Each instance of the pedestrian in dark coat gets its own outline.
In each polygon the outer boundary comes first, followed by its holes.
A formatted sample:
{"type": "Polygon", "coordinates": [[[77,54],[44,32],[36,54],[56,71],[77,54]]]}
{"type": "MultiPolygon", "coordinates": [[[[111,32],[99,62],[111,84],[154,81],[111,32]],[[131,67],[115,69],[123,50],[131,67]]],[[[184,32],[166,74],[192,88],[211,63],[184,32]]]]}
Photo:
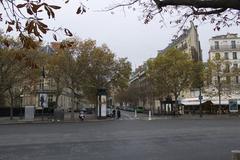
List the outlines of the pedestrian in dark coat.
{"type": "Polygon", "coordinates": [[[114,108],[112,112],[112,117],[115,118],[116,112],[114,108]]]}
{"type": "Polygon", "coordinates": [[[119,109],[117,111],[117,118],[119,119],[121,117],[121,113],[119,109]]]}

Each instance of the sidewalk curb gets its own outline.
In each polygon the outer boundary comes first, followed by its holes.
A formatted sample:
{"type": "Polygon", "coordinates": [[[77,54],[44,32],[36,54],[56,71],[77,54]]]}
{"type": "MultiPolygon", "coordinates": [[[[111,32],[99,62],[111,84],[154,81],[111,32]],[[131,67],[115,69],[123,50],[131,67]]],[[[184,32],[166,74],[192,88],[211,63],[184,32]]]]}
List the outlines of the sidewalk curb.
{"type": "Polygon", "coordinates": [[[23,120],[19,121],[9,121],[11,120],[4,122],[0,122],[0,125],[16,125],[20,124],[18,125],[23,124],[57,124],[72,123],[80,123],[95,122],[99,122],[114,121],[114,119],[93,119],[89,120],[85,120],[83,121],[77,120],[73,120],[57,121],[43,121],[39,120],[35,121],[27,121],[23,120]]]}
{"type": "Polygon", "coordinates": [[[166,116],[160,117],[162,116],[156,116],[157,118],[155,119],[168,120],[224,120],[237,119],[235,120],[239,119],[240,121],[240,116],[217,116],[219,115],[213,116],[203,115],[202,117],[195,115],[197,116],[174,116],[176,117],[172,116],[166,116]]]}

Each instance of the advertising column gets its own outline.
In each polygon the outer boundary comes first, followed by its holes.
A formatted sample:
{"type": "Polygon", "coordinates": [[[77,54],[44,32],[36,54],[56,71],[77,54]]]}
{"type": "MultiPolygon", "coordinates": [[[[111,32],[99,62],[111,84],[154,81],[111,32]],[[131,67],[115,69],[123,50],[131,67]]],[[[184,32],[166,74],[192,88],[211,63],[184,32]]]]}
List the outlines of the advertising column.
{"type": "Polygon", "coordinates": [[[99,97],[97,97],[98,101],[97,110],[97,114],[98,118],[105,118],[107,114],[107,98],[106,89],[98,89],[97,93],[98,92],[97,96],[99,97]]]}

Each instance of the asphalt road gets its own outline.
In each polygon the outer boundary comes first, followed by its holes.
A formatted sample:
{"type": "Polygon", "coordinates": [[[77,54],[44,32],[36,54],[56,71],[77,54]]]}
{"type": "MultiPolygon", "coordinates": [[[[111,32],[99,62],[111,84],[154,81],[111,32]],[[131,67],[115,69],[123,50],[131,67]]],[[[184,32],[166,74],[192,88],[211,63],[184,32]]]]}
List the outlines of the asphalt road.
{"type": "Polygon", "coordinates": [[[142,120],[122,120],[95,122],[52,124],[30,124],[8,125],[0,125],[0,160],[227,160],[231,159],[231,150],[240,149],[240,119],[212,120],[182,120],[172,119],[170,120],[156,120],[152,121],[142,120]]]}

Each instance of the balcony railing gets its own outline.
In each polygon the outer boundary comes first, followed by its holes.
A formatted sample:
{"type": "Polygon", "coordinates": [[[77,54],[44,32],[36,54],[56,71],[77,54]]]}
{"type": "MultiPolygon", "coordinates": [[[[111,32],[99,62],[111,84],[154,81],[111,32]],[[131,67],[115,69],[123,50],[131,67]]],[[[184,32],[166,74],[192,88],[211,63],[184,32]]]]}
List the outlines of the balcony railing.
{"type": "Polygon", "coordinates": [[[217,48],[216,46],[212,46],[210,47],[210,51],[240,51],[240,45],[235,45],[237,46],[233,47],[230,45],[221,45],[217,48]]]}

